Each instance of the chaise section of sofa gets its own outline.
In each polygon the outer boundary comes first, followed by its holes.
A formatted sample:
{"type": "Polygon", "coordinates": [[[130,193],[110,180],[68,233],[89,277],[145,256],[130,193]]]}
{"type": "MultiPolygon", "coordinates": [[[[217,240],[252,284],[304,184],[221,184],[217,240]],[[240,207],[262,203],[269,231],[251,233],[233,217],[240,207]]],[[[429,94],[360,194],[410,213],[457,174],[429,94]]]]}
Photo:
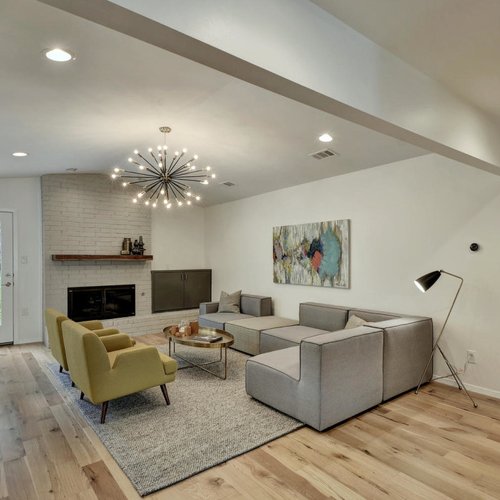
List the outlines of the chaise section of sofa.
{"type": "Polygon", "coordinates": [[[234,313],[218,312],[219,302],[209,302],[200,304],[199,315],[199,324],[202,326],[224,330],[226,323],[233,321],[255,317],[268,316],[272,314],[272,301],[271,297],[246,294],[242,294],[240,301],[240,313],[234,313]]]}
{"type": "Polygon", "coordinates": [[[261,354],[247,360],[246,369],[246,391],[250,396],[295,418],[320,431],[374,406],[382,402],[383,390],[383,331],[372,327],[358,327],[353,329],[336,332],[325,333],[304,339],[297,346],[261,354]]]}

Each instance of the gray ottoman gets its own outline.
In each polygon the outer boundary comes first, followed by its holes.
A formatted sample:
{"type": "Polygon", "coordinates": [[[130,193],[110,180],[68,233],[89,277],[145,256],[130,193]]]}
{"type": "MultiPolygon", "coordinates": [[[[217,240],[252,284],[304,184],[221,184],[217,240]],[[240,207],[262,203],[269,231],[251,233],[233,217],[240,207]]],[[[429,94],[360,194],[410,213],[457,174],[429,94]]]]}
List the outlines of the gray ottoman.
{"type": "Polygon", "coordinates": [[[252,355],[256,355],[260,353],[260,335],[263,330],[269,330],[298,324],[297,320],[273,316],[264,316],[260,317],[255,317],[227,322],[224,329],[229,333],[233,335],[234,339],[233,348],[252,355]]]}

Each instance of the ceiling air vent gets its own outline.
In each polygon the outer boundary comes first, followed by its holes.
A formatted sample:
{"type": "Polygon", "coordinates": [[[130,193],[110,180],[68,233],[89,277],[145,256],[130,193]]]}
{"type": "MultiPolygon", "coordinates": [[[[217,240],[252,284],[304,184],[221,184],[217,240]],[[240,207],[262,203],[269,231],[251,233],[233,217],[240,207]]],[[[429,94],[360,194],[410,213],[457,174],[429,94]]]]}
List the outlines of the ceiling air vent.
{"type": "Polygon", "coordinates": [[[318,160],[320,160],[331,157],[336,156],[338,156],[338,153],[330,149],[326,149],[313,153],[311,153],[308,155],[318,160]]]}
{"type": "Polygon", "coordinates": [[[230,181],[225,181],[227,182],[222,182],[221,185],[224,185],[228,187],[232,187],[236,184],[230,181]]]}

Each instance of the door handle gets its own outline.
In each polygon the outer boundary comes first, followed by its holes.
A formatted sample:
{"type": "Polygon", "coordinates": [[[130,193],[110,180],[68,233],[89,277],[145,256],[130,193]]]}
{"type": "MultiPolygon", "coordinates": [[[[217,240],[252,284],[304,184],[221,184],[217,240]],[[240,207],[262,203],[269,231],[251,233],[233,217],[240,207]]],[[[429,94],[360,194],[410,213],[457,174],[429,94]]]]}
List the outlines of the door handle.
{"type": "Polygon", "coordinates": [[[1,286],[9,287],[13,285],[11,282],[8,282],[3,285],[1,286]]]}

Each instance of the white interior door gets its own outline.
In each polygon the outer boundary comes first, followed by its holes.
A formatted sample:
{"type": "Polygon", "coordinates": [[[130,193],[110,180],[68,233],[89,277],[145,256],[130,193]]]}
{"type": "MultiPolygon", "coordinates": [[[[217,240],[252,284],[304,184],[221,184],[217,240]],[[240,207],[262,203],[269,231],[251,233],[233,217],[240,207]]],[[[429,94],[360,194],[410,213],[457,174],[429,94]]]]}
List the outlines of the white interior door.
{"type": "Polygon", "coordinates": [[[0,212],[0,344],[9,343],[13,343],[14,333],[14,284],[13,261],[13,214],[6,212],[0,212]]]}

